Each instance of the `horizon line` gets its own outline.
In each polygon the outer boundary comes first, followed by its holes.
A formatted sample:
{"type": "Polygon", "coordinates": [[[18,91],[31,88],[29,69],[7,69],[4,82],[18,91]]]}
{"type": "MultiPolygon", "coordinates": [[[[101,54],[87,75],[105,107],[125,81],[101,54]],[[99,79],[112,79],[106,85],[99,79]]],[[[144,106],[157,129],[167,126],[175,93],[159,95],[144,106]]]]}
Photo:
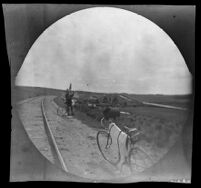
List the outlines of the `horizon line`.
{"type": "MultiPolygon", "coordinates": [[[[155,93],[139,93],[123,92],[101,92],[95,91],[79,90],[74,90],[72,91],[83,92],[97,93],[104,94],[127,94],[142,95],[162,95],[175,96],[188,95],[192,95],[193,93],[176,94],[171,94],[155,93]]],[[[18,85],[13,86],[16,87],[26,87],[39,88],[52,89],[64,91],[67,89],[52,88],[48,87],[37,86],[33,86],[19,85],[18,85]]]]}

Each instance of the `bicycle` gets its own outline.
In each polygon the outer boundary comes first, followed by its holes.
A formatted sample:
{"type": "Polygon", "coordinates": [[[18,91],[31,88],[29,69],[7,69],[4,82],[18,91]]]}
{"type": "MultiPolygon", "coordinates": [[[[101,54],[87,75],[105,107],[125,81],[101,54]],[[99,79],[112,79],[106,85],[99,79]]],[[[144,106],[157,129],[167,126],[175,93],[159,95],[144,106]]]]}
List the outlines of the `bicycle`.
{"type": "Polygon", "coordinates": [[[146,164],[139,160],[145,159],[144,160],[144,162],[148,160],[152,162],[152,160],[148,154],[140,148],[136,146],[136,144],[139,140],[139,135],[142,133],[135,128],[129,128],[125,126],[124,127],[124,131],[120,130],[117,139],[117,145],[118,151],[116,156],[112,156],[111,154],[112,152],[110,146],[112,145],[113,141],[112,137],[110,132],[111,132],[112,127],[109,128],[109,130],[102,130],[97,133],[97,144],[101,154],[102,154],[103,158],[116,168],[122,168],[123,164],[128,166],[132,172],[135,168],[135,170],[139,170],[139,168],[143,169],[146,168],[146,164]],[[119,142],[119,138],[122,133],[123,135],[123,133],[127,135],[126,138],[125,146],[124,151],[126,152],[122,154],[120,151],[119,142]],[[134,133],[134,137],[133,139],[132,133],[134,133]]]}

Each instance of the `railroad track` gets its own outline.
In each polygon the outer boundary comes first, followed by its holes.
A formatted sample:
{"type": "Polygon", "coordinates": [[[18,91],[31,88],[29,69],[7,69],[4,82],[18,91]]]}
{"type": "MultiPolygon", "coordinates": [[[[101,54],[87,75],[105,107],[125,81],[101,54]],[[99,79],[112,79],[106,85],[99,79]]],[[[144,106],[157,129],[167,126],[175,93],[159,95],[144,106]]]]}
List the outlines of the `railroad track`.
{"type": "MultiPolygon", "coordinates": [[[[19,105],[17,111],[18,109],[19,116],[28,136],[32,142],[42,155],[49,161],[60,169],[64,171],[71,180],[74,180],[91,181],[90,179],[81,177],[81,176],[73,174],[72,171],[70,163],[68,167],[68,162],[66,162],[66,160],[65,156],[62,152],[61,148],[56,138],[57,138],[53,129],[54,128],[54,124],[51,115],[49,115],[48,101],[48,97],[44,96],[39,96],[41,97],[36,97],[31,99],[27,99],[25,103],[25,101],[21,102],[22,105],[19,105]]],[[[45,175],[46,171],[44,168],[44,173],[45,175]]]]}
{"type": "Polygon", "coordinates": [[[44,98],[41,103],[41,108],[43,119],[45,129],[47,134],[48,140],[50,144],[52,151],[53,154],[55,159],[55,164],[61,167],[65,172],[69,172],[62,156],[58,148],[56,141],[52,132],[50,128],[48,120],[44,106],[44,104],[45,98],[44,98]]]}

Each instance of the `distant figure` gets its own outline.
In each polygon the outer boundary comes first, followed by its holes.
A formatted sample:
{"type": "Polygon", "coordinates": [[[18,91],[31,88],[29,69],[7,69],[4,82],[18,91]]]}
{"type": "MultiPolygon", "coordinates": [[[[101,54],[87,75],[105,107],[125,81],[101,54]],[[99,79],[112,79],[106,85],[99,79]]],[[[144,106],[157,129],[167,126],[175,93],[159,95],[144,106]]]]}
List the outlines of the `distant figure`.
{"type": "Polygon", "coordinates": [[[66,99],[65,103],[66,105],[66,109],[67,115],[74,115],[73,108],[72,99],[74,95],[74,92],[69,90],[68,88],[66,91],[65,99],[66,99]]]}
{"type": "Polygon", "coordinates": [[[108,107],[104,109],[103,114],[104,117],[101,119],[101,123],[105,128],[105,125],[103,125],[103,121],[105,120],[110,121],[112,120],[112,122],[117,120],[115,119],[119,117],[120,117],[120,111],[116,108],[114,108],[108,107]]]}

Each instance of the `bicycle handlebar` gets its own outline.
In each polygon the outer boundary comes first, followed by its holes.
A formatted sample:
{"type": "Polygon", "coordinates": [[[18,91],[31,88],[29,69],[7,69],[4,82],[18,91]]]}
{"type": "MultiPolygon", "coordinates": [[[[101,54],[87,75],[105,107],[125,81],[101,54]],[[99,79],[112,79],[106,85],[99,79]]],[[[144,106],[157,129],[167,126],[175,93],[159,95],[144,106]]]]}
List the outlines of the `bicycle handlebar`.
{"type": "Polygon", "coordinates": [[[135,131],[139,131],[138,130],[137,128],[130,128],[126,126],[123,127],[129,132],[135,131]]]}

